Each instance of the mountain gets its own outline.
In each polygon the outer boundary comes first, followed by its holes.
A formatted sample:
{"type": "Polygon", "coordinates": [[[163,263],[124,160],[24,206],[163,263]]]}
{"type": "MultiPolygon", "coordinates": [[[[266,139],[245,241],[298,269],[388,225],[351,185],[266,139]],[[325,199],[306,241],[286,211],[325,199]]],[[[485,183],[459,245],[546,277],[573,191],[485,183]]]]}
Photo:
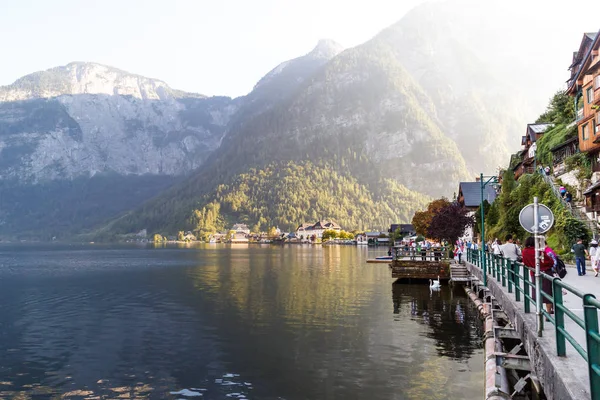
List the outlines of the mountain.
{"type": "Polygon", "coordinates": [[[28,75],[11,85],[0,88],[0,157],[0,178],[37,182],[56,179],[73,179],[80,176],[92,176],[97,173],[112,172],[123,175],[182,175],[200,166],[209,154],[219,146],[229,119],[237,108],[235,101],[224,97],[209,98],[194,94],[189,94],[171,89],[164,82],[134,75],[103,65],[87,63],[71,63],[66,66],[28,75]]]}
{"type": "Polygon", "coordinates": [[[508,143],[518,137],[523,123],[520,98],[509,77],[486,65],[478,51],[485,39],[468,40],[479,33],[452,22],[448,9],[424,4],[364,44],[345,50],[333,41],[323,40],[306,55],[279,64],[262,78],[248,95],[235,99],[189,94],[169,88],[165,83],[95,64],[75,63],[26,77],[0,90],[0,160],[0,175],[13,198],[5,205],[0,197],[0,232],[25,232],[31,236],[41,222],[47,235],[87,231],[85,238],[108,239],[145,230],[167,234],[189,229],[202,233],[223,229],[237,220],[263,230],[275,225],[288,230],[303,222],[332,218],[348,229],[384,228],[391,223],[409,222],[414,211],[423,207],[431,197],[452,196],[458,181],[471,180],[475,174],[494,170],[508,154],[508,143]],[[47,211],[42,202],[30,200],[47,193],[58,210],[47,211]],[[28,205],[24,208],[11,207],[15,202],[28,205]],[[61,208],[62,200],[76,206],[61,208]],[[90,210],[100,213],[89,218],[90,210]]]}
{"type": "Polygon", "coordinates": [[[0,237],[22,234],[26,237],[45,238],[64,235],[66,226],[71,226],[70,233],[75,233],[140,204],[200,166],[213,151],[219,147],[229,121],[238,108],[237,101],[226,97],[208,97],[172,89],[162,81],[143,77],[99,64],[78,62],[25,76],[8,86],[0,87],[0,194],[0,237]],[[107,189],[91,203],[89,199],[100,187],[107,189]],[[93,219],[85,213],[90,204],[95,204],[93,219]]]}

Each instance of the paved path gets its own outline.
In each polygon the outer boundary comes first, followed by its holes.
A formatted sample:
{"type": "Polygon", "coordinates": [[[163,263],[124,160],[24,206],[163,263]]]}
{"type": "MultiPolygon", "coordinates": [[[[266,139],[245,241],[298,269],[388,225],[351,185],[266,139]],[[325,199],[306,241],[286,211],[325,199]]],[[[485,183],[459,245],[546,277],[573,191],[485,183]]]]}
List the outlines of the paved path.
{"type": "MultiPolygon", "coordinates": [[[[600,299],[600,277],[594,277],[594,273],[588,265],[586,268],[586,275],[582,276],[578,276],[575,266],[569,266],[573,268],[568,268],[568,272],[563,281],[568,284],[576,288],[584,293],[591,293],[600,299]]],[[[585,331],[580,327],[567,316],[565,316],[565,325],[568,331],[583,348],[586,350],[585,331]]],[[[574,312],[578,317],[583,318],[583,309],[582,300],[578,297],[572,294],[563,295],[563,302],[567,308],[574,312]]],[[[576,350],[567,342],[567,354],[573,354],[576,350]]],[[[552,324],[548,323],[545,330],[554,328],[552,324]]]]}
{"type": "MultiPolygon", "coordinates": [[[[556,378],[558,374],[564,387],[569,387],[570,399],[590,399],[590,388],[588,366],[584,359],[567,340],[566,357],[558,357],[556,350],[556,338],[554,325],[548,321],[544,323],[543,337],[536,338],[536,322],[535,309],[532,304],[531,313],[524,313],[523,301],[516,302],[513,294],[508,293],[507,287],[502,287],[501,283],[490,276],[488,282],[490,289],[493,285],[503,293],[504,300],[512,304],[512,309],[518,312],[525,324],[524,328],[529,329],[529,340],[535,339],[540,348],[540,352],[547,355],[549,361],[543,365],[553,371],[541,371],[549,374],[545,378],[546,383],[556,378]]],[[[578,276],[576,268],[568,265],[568,272],[563,281],[584,293],[591,293],[600,299],[600,277],[595,277],[592,269],[588,268],[585,276],[578,276]]],[[[585,331],[565,314],[565,327],[579,345],[586,349],[585,336],[585,331]]],[[[571,293],[563,296],[563,304],[578,317],[583,318],[583,303],[582,299],[571,293]]],[[[481,279],[481,269],[473,265],[472,272],[481,279]]],[[[545,390],[552,390],[555,388],[549,387],[545,390]]],[[[549,397],[556,399],[555,395],[549,397]]],[[[540,354],[533,354],[537,357],[540,354]]],[[[502,304],[504,308],[507,304],[502,304]]]]}

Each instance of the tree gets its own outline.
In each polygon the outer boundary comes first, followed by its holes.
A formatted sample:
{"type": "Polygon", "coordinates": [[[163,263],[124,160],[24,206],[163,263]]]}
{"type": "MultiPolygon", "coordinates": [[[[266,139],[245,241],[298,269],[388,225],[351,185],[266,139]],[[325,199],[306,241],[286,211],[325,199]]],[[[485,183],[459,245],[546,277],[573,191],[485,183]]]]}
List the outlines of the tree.
{"type": "Polygon", "coordinates": [[[158,233],[156,233],[155,235],[154,233],[153,240],[155,242],[161,242],[165,239],[158,233]]]}
{"type": "MultiPolygon", "coordinates": [[[[475,236],[479,236],[480,234],[481,218],[481,205],[480,205],[475,213],[475,222],[473,228],[473,233],[475,236]]],[[[484,200],[483,203],[483,207],[485,220],[489,223],[488,218],[488,214],[490,210],[491,206],[491,204],[487,201],[489,200],[484,200]]]]}
{"type": "Polygon", "coordinates": [[[269,237],[273,238],[277,236],[277,228],[275,227],[271,227],[268,232],[268,237],[269,237]]]}
{"type": "Polygon", "coordinates": [[[391,237],[393,240],[395,242],[400,240],[403,239],[403,236],[400,228],[397,228],[393,233],[392,231],[391,237]]]}
{"type": "Polygon", "coordinates": [[[427,235],[428,229],[430,224],[433,217],[438,211],[452,203],[443,197],[433,201],[428,204],[427,210],[424,211],[416,212],[411,222],[417,233],[421,235],[427,235]]]}
{"type": "Polygon", "coordinates": [[[332,239],[335,239],[337,236],[337,232],[334,230],[325,230],[322,235],[322,240],[324,241],[332,239]]]}
{"type": "Polygon", "coordinates": [[[184,231],[178,231],[178,241],[183,241],[184,239],[184,235],[185,237],[184,231]]]}
{"type": "Polygon", "coordinates": [[[451,243],[455,243],[457,239],[461,236],[468,227],[472,227],[475,222],[475,218],[469,215],[469,211],[459,204],[455,202],[456,203],[451,203],[439,210],[432,218],[427,232],[427,236],[440,242],[445,240],[451,243]]]}

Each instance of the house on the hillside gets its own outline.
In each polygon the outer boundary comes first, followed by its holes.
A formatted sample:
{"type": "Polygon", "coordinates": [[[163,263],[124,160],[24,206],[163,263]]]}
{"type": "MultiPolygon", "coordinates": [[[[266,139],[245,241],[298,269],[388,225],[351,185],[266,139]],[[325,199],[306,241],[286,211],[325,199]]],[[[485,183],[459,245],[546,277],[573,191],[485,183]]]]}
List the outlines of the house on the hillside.
{"type": "Polygon", "coordinates": [[[565,159],[570,156],[576,154],[579,150],[578,146],[579,144],[578,137],[573,137],[568,139],[564,142],[550,149],[553,157],[553,173],[555,176],[559,176],[565,173],[566,171],[565,159]]]}
{"type": "MultiPolygon", "coordinates": [[[[482,195],[481,182],[478,181],[474,182],[460,182],[459,187],[457,201],[459,204],[469,210],[469,215],[474,215],[477,211],[481,203],[482,195]]],[[[483,190],[483,200],[487,200],[491,204],[494,202],[497,196],[496,188],[488,184],[483,190]]],[[[470,227],[464,232],[463,237],[473,240],[473,229],[470,227]]]]}
{"type": "MultiPolygon", "coordinates": [[[[474,182],[460,182],[459,187],[457,201],[460,205],[471,211],[475,211],[479,208],[481,201],[481,183],[478,181],[474,182]]],[[[487,185],[483,190],[483,200],[487,200],[491,205],[497,197],[496,189],[491,185],[487,185]]]]}
{"type": "Polygon", "coordinates": [[[598,32],[584,34],[578,51],[573,54],[573,61],[570,67],[571,76],[567,83],[567,93],[573,97],[577,112],[576,119],[578,133],[579,151],[587,153],[591,161],[592,173],[592,184],[584,192],[586,207],[586,211],[591,218],[597,220],[600,212],[600,31],[598,32]]]}
{"type": "Polygon", "coordinates": [[[553,124],[543,123],[535,123],[527,125],[526,133],[521,140],[522,149],[519,154],[520,159],[518,163],[512,167],[513,169],[515,180],[518,180],[521,175],[533,173],[536,166],[535,160],[535,156],[537,148],[537,142],[549,128],[553,127],[553,124]]]}
{"type": "MultiPolygon", "coordinates": [[[[573,61],[570,67],[571,76],[567,83],[568,87],[566,93],[573,96],[577,113],[576,118],[580,151],[588,153],[592,162],[592,172],[600,172],[600,127],[600,32],[584,34],[579,50],[573,54],[573,61]]],[[[597,182],[598,177],[592,179],[597,182]]]]}

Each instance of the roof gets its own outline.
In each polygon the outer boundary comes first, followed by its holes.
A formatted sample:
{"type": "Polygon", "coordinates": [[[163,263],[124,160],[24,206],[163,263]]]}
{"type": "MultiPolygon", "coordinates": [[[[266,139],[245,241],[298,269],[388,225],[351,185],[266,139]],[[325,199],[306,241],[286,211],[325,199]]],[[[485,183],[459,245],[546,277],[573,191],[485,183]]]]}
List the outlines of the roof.
{"type": "Polygon", "coordinates": [[[527,136],[528,134],[531,141],[535,143],[536,139],[535,135],[539,134],[543,134],[548,128],[554,126],[553,124],[549,123],[540,123],[536,124],[535,123],[531,124],[528,124],[527,127],[527,136]]]}
{"type": "Polygon", "coordinates": [[[583,67],[584,67],[591,54],[593,49],[598,42],[598,39],[600,39],[598,32],[592,33],[585,33],[579,48],[579,50],[576,58],[569,68],[573,68],[577,67],[576,71],[573,69],[571,77],[567,82],[568,83],[568,87],[565,93],[569,93],[573,94],[573,91],[577,85],[576,84],[578,78],[583,71],[583,67]],[[590,47],[586,49],[587,43],[591,41],[590,47]],[[583,48],[585,51],[585,55],[584,53],[583,48]]]}
{"type": "MultiPolygon", "coordinates": [[[[479,207],[481,200],[481,182],[460,182],[459,187],[459,191],[462,195],[464,200],[464,207],[479,207]]],[[[490,204],[493,203],[496,197],[496,191],[490,184],[484,188],[484,192],[483,194],[484,200],[487,200],[490,204]]]]}
{"type": "Polygon", "coordinates": [[[540,123],[538,124],[528,124],[528,127],[535,133],[544,133],[548,128],[549,127],[554,125],[550,123],[540,123]]]}
{"type": "Polygon", "coordinates": [[[583,193],[585,195],[590,194],[597,189],[600,188],[600,181],[598,181],[587,188],[583,193]]]}
{"type": "Polygon", "coordinates": [[[578,141],[578,137],[576,136],[571,138],[570,138],[554,147],[549,150],[552,152],[554,152],[563,148],[574,142],[578,141]]]}

